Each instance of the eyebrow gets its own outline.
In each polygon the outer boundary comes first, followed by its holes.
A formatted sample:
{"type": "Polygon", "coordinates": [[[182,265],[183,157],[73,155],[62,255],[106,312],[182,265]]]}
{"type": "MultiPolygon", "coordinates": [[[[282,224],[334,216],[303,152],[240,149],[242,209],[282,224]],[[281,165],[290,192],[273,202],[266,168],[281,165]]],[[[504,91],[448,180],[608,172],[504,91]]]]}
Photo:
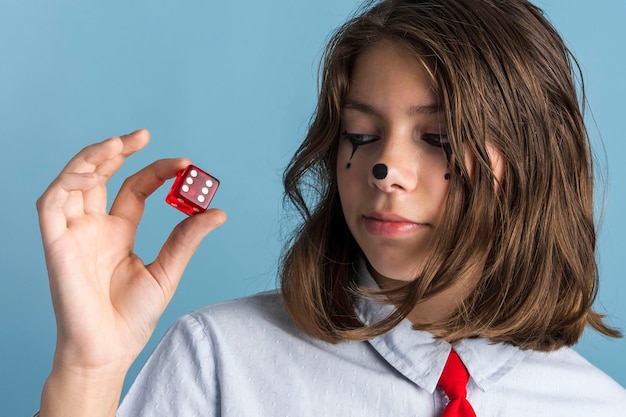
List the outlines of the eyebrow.
{"type": "MultiPolygon", "coordinates": [[[[344,104],[343,108],[348,109],[355,110],[366,114],[373,115],[378,117],[382,117],[382,113],[373,106],[356,100],[349,100],[344,104]]],[[[441,113],[443,110],[441,106],[437,104],[431,104],[427,105],[418,105],[412,106],[408,109],[407,114],[411,116],[420,115],[428,115],[441,113]]]]}

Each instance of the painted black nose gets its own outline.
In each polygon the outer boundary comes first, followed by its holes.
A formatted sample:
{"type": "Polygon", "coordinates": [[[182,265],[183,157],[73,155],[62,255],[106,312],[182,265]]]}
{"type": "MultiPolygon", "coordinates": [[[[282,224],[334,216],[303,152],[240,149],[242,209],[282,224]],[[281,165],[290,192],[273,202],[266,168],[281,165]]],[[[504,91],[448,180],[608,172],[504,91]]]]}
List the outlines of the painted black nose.
{"type": "Polygon", "coordinates": [[[377,163],[379,164],[374,165],[372,171],[374,177],[379,180],[386,178],[388,171],[388,169],[386,165],[382,163],[377,163]]]}

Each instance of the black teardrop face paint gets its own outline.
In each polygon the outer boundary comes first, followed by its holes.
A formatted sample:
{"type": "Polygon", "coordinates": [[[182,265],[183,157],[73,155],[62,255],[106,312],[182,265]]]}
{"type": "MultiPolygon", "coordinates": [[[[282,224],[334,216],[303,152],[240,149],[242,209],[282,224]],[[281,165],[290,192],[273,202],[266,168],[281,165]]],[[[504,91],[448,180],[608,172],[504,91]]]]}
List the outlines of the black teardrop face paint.
{"type": "Polygon", "coordinates": [[[351,161],[356,152],[359,147],[376,141],[380,139],[380,136],[365,134],[343,132],[341,136],[351,142],[352,150],[349,161],[346,166],[346,169],[350,169],[351,165],[351,161]]]}
{"type": "Polygon", "coordinates": [[[353,141],[352,144],[352,150],[350,158],[350,160],[352,159],[357,150],[360,145],[359,143],[353,141]]]}
{"type": "Polygon", "coordinates": [[[346,169],[350,169],[351,167],[351,161],[359,146],[361,146],[353,141],[352,142],[352,150],[349,161],[346,166],[346,169]]]}
{"type": "Polygon", "coordinates": [[[444,176],[444,178],[446,181],[450,180],[451,176],[450,173],[446,173],[444,176]]]}

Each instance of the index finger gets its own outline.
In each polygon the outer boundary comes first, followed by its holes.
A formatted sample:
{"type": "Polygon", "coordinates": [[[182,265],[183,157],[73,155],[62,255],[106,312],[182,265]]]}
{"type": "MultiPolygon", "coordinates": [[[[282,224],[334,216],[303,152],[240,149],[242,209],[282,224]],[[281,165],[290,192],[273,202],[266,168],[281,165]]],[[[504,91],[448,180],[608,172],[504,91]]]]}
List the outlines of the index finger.
{"type": "Polygon", "coordinates": [[[145,203],[146,198],[150,195],[167,180],[173,177],[190,163],[189,159],[183,158],[165,159],[159,160],[151,164],[130,177],[126,179],[119,191],[111,207],[110,214],[127,219],[130,222],[137,228],[144,211],[145,203]]]}
{"type": "Polygon", "coordinates": [[[136,152],[146,146],[150,139],[149,132],[145,129],[140,129],[129,134],[110,138],[104,141],[86,147],[73,157],[63,169],[62,172],[67,173],[89,173],[96,172],[101,176],[110,177],[118,170],[125,158],[136,152]]]}

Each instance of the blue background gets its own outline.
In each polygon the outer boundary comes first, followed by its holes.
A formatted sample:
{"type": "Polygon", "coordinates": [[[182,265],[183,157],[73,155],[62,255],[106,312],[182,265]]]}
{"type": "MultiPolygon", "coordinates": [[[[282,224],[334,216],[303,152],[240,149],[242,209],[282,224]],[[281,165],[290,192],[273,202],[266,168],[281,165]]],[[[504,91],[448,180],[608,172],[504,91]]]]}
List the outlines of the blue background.
{"type": "MultiPolygon", "coordinates": [[[[38,408],[40,390],[50,367],[55,341],[55,328],[35,210],[35,201],[73,153],[89,143],[142,127],[150,128],[153,139],[149,147],[129,160],[111,182],[112,195],[124,177],[159,157],[188,156],[223,181],[213,205],[228,211],[230,221],[206,239],[193,259],[176,294],[139,364],[176,317],[199,306],[275,287],[276,262],[293,219],[282,208],[281,172],[303,136],[315,104],[317,63],[328,34],[345,19],[357,4],[354,0],[188,1],[109,0],[105,1],[38,0],[4,1],[0,8],[0,164],[2,204],[0,210],[0,408],[5,416],[29,415],[38,408]]],[[[609,322],[626,329],[626,284],[623,277],[626,270],[626,231],[624,182],[626,178],[624,124],[626,5],[622,0],[601,0],[592,7],[584,0],[542,0],[537,2],[561,31],[583,66],[593,118],[587,120],[597,146],[601,182],[608,197],[600,237],[601,287],[598,308],[609,313],[609,322]]],[[[171,228],[183,215],[164,204],[165,187],[149,199],[135,250],[147,261],[152,259],[171,228]]],[[[587,333],[576,349],[622,384],[626,386],[626,343],[587,333]]],[[[135,376],[140,364],[133,366],[129,380],[135,376]]]]}

